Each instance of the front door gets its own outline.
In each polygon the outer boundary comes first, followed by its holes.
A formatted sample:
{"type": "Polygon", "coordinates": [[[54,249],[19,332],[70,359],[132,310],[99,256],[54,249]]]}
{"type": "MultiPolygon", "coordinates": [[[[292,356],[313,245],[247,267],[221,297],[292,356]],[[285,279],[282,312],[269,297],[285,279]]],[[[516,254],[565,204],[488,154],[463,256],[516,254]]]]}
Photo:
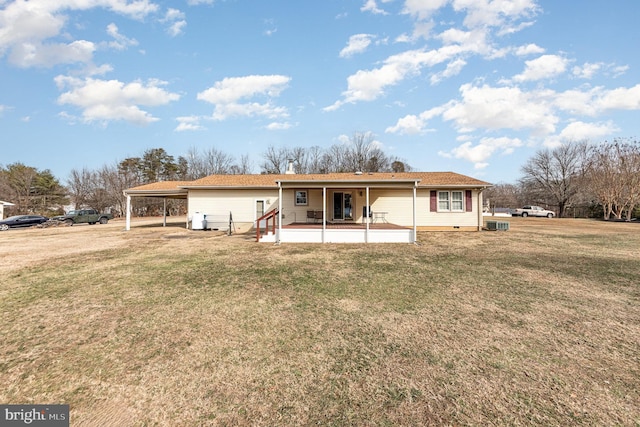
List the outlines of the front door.
{"type": "Polygon", "coordinates": [[[352,192],[334,192],[333,197],[333,220],[353,220],[352,192]]]}

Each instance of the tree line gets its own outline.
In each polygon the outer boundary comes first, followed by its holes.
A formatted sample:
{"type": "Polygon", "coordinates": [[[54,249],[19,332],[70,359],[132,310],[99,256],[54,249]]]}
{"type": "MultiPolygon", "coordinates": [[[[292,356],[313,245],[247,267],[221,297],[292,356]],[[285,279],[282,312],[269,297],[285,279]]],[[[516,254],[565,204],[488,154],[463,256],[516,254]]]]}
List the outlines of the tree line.
{"type": "Polygon", "coordinates": [[[585,141],[571,141],[553,149],[540,150],[521,167],[522,177],[514,184],[498,184],[486,191],[485,198],[492,206],[513,208],[528,204],[538,205],[556,210],[559,217],[574,216],[585,216],[631,220],[640,206],[640,144],[634,139],[617,139],[595,145],[585,141]]]}
{"type": "MultiPolygon", "coordinates": [[[[640,205],[640,143],[631,139],[618,139],[595,145],[585,141],[568,142],[556,148],[537,151],[521,168],[522,176],[515,184],[500,183],[485,191],[484,198],[492,207],[515,208],[528,204],[539,205],[556,211],[559,217],[574,216],[631,219],[640,205]]],[[[0,167],[0,199],[16,204],[8,211],[15,214],[38,213],[49,216],[62,212],[63,206],[90,207],[103,211],[109,210],[116,215],[122,215],[126,208],[125,189],[157,181],[189,181],[213,174],[246,174],[255,171],[247,154],[237,158],[215,148],[203,149],[191,148],[184,156],[174,157],[161,148],[145,150],[142,156],[127,158],[94,170],[86,168],[71,170],[64,186],[49,170],[41,170],[19,163],[0,167]]],[[[284,174],[291,162],[296,173],[373,172],[397,172],[412,171],[411,166],[398,158],[387,156],[369,133],[357,133],[345,144],[336,144],[326,149],[311,147],[277,148],[270,145],[263,154],[259,169],[262,174],[284,174]]],[[[161,201],[150,199],[135,199],[133,206],[135,215],[159,215],[165,207],[161,201]]],[[[170,214],[184,214],[185,207],[183,201],[171,201],[167,207],[170,214]]]]}
{"type": "MultiPolygon", "coordinates": [[[[76,209],[89,206],[102,211],[109,210],[116,215],[124,214],[126,207],[126,199],[123,194],[124,189],[159,181],[190,181],[214,174],[244,174],[255,173],[248,154],[237,158],[216,148],[203,149],[192,148],[183,156],[174,157],[161,148],[147,149],[141,156],[127,158],[94,170],[88,168],[72,169],[64,185],[48,170],[40,170],[17,162],[4,167],[0,165],[0,199],[16,204],[10,211],[14,213],[37,213],[49,216],[63,213],[63,206],[72,206],[76,209]]],[[[403,160],[388,155],[378,146],[371,133],[355,133],[347,143],[334,145],[325,150],[317,146],[307,148],[303,147],[283,148],[269,146],[263,154],[259,169],[261,174],[280,174],[285,172],[291,162],[296,173],[326,173],[359,171],[366,172],[397,172],[410,171],[411,167],[403,160]]],[[[163,203],[149,199],[143,200],[135,199],[132,208],[137,215],[157,215],[164,207],[163,203]]],[[[171,200],[168,206],[169,214],[184,214],[184,202],[171,200]]]]}

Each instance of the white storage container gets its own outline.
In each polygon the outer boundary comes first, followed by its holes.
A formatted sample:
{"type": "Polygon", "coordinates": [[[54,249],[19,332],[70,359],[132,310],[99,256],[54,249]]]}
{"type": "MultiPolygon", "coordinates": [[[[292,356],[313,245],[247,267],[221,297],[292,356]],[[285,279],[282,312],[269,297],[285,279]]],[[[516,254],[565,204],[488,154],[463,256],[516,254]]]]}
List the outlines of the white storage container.
{"type": "Polygon", "coordinates": [[[193,214],[192,219],[192,230],[204,230],[205,228],[206,223],[205,218],[205,214],[197,212],[193,214]]]}

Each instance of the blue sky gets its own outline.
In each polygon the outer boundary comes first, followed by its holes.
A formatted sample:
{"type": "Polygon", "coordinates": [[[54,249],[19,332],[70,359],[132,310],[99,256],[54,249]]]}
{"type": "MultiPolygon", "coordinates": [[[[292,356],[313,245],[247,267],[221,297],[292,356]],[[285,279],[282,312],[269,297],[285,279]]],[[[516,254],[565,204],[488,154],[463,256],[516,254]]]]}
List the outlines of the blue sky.
{"type": "Polygon", "coordinates": [[[387,154],[404,159],[417,171],[454,171],[496,183],[517,181],[522,164],[538,150],[573,140],[602,141],[638,135],[640,102],[639,0],[585,0],[578,2],[550,0],[319,0],[292,1],[198,0],[170,1],[138,0],[0,0],[0,166],[18,162],[41,169],[50,169],[63,183],[72,169],[97,169],[159,146],[177,158],[193,148],[205,150],[213,147],[238,158],[249,153],[256,173],[266,147],[324,147],[346,143],[356,133],[369,133],[387,154]]]}

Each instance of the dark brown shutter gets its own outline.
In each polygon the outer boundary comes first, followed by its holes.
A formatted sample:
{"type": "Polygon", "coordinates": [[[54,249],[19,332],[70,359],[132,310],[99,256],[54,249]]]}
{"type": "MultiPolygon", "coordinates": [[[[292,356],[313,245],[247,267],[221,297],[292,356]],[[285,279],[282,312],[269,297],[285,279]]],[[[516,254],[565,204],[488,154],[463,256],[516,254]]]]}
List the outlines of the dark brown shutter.
{"type": "Polygon", "coordinates": [[[437,210],[437,191],[433,190],[431,191],[430,192],[430,211],[432,212],[436,212],[437,210]]]}
{"type": "Polygon", "coordinates": [[[472,191],[470,190],[466,190],[465,193],[466,208],[466,212],[471,212],[473,211],[472,200],[472,191]]]}

